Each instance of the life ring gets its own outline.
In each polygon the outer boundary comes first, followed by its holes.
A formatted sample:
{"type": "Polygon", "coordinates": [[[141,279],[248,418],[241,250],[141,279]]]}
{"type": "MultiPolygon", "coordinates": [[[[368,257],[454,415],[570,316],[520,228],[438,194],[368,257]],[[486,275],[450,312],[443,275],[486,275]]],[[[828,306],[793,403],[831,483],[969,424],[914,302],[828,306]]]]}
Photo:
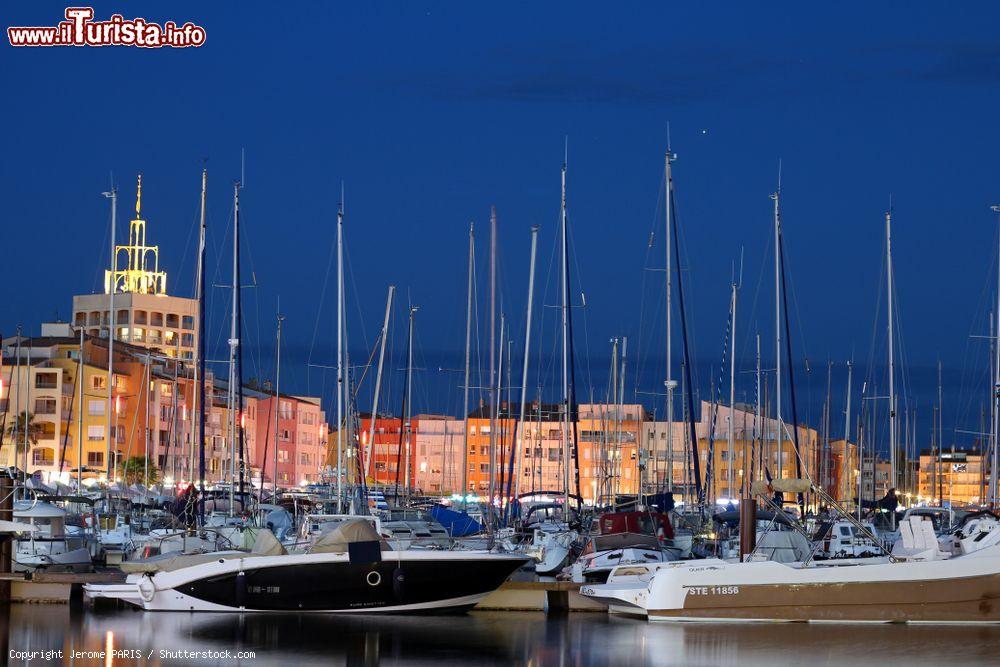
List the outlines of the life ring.
{"type": "Polygon", "coordinates": [[[138,584],[138,591],[142,599],[146,602],[152,602],[156,591],[155,585],[148,576],[144,576],[138,584]]]}
{"type": "Polygon", "coordinates": [[[367,574],[366,579],[368,584],[373,587],[377,587],[381,582],[381,575],[377,570],[373,570],[367,574]]]}

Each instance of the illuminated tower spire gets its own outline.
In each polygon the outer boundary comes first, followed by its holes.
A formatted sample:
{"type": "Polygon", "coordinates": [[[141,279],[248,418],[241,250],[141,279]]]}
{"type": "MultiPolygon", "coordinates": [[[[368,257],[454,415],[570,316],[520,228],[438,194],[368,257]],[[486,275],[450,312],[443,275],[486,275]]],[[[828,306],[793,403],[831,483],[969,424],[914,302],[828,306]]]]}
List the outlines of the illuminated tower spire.
{"type": "Polygon", "coordinates": [[[116,246],[111,270],[105,272],[105,293],[114,292],[153,294],[166,294],[166,273],[158,269],[158,246],[146,246],[146,222],[141,216],[142,176],[140,172],[137,179],[137,187],[135,217],[130,223],[129,236],[129,246],[116,246]],[[123,251],[127,258],[127,267],[122,270],[118,270],[118,257],[123,251]],[[147,267],[147,257],[152,254],[153,266],[151,270],[147,267]]]}

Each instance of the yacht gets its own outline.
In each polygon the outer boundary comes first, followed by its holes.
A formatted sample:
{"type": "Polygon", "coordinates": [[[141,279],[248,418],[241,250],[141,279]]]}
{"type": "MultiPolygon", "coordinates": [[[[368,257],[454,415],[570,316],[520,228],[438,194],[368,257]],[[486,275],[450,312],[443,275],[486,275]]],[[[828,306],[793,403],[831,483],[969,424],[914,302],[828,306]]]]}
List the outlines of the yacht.
{"type": "Polygon", "coordinates": [[[57,506],[43,501],[16,501],[12,515],[15,522],[31,525],[33,529],[15,537],[13,553],[13,569],[18,572],[54,568],[78,571],[88,570],[93,566],[89,537],[83,527],[67,524],[68,512],[57,506]]]}
{"type": "Polygon", "coordinates": [[[469,610],[503,583],[526,560],[522,557],[483,552],[415,550],[389,551],[370,523],[361,519],[347,521],[317,540],[307,552],[289,555],[269,531],[262,531],[252,552],[228,551],[208,554],[173,556],[143,564],[132,564],[125,584],[93,584],[84,586],[88,599],[117,599],[149,611],[379,613],[453,612],[469,610]]]}
{"type": "Polygon", "coordinates": [[[835,560],[788,563],[769,561],[728,562],[720,559],[671,563],[654,566],[616,568],[605,585],[583,586],[581,594],[607,602],[612,611],[643,616],[652,621],[773,621],[920,623],[1000,623],[1000,521],[992,516],[971,517],[953,537],[950,551],[940,547],[930,522],[917,514],[899,526],[904,544],[884,562],[837,564],[835,560]]]}

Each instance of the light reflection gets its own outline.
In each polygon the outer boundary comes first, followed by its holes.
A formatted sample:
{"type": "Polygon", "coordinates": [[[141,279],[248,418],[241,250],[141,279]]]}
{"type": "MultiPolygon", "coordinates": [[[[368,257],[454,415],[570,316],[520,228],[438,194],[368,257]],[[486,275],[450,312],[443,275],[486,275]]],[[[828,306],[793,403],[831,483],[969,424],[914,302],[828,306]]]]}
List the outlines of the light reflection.
{"type": "Polygon", "coordinates": [[[83,651],[105,651],[104,665],[137,664],[134,660],[113,660],[112,650],[154,652],[151,664],[172,664],[155,658],[158,651],[254,651],[254,658],[225,664],[309,667],[316,665],[414,665],[491,667],[495,665],[602,667],[645,665],[772,667],[798,667],[806,655],[820,656],[822,664],[937,666],[961,667],[991,663],[1000,651],[1000,628],[986,626],[972,627],[879,626],[786,624],[780,625],[675,623],[656,623],[599,613],[573,613],[557,619],[538,612],[478,612],[463,616],[372,616],[150,613],[133,610],[97,610],[69,605],[16,605],[4,606],[9,623],[0,625],[0,645],[12,650],[76,648],[83,651]]]}

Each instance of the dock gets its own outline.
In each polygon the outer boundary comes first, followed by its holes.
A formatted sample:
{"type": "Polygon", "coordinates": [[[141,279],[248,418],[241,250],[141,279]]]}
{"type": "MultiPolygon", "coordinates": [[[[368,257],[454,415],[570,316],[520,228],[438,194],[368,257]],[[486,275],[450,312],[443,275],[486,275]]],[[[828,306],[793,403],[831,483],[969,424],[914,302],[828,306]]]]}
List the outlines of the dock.
{"type": "Polygon", "coordinates": [[[9,584],[10,592],[8,601],[20,603],[52,603],[67,604],[76,596],[82,596],[83,585],[93,583],[116,583],[125,581],[125,574],[116,570],[109,570],[87,573],[62,573],[30,572],[0,573],[0,581],[9,584]]]}
{"type": "MultiPolygon", "coordinates": [[[[507,581],[478,605],[476,610],[503,611],[543,611],[550,614],[558,614],[570,612],[606,612],[605,606],[581,595],[578,591],[583,584],[566,581],[507,581]]],[[[0,582],[10,584],[10,603],[67,604],[75,599],[82,599],[83,585],[94,583],[119,583],[125,581],[125,574],[117,570],[104,570],[90,573],[58,573],[34,572],[0,573],[0,582]]]]}

